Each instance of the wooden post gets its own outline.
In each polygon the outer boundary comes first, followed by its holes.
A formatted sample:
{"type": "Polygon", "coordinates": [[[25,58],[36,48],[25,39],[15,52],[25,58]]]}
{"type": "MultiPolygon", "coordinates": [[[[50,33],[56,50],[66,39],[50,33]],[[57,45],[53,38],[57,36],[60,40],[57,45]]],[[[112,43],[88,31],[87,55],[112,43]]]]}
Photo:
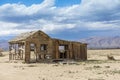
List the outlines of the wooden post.
{"type": "Polygon", "coordinates": [[[84,57],[83,53],[84,55],[83,50],[83,43],[81,46],[81,60],[83,60],[83,55],[84,57]]]}
{"type": "Polygon", "coordinates": [[[15,61],[17,56],[15,55],[17,55],[16,50],[16,44],[14,44],[15,53],[14,55],[14,59],[15,61]]]}
{"type": "Polygon", "coordinates": [[[80,51],[79,56],[80,61],[81,59],[81,53],[82,55],[81,47],[81,43],[79,46],[80,51]]]}
{"type": "Polygon", "coordinates": [[[72,53],[71,57],[72,55],[72,59],[74,59],[74,44],[73,43],[71,44],[72,50],[71,54],[72,53]]]}
{"type": "Polygon", "coordinates": [[[76,44],[75,42],[73,46],[74,48],[74,59],[77,59],[77,51],[76,44]]]}
{"type": "Polygon", "coordinates": [[[70,51],[71,55],[71,58],[74,59],[74,52],[73,43],[71,43],[71,53],[70,51]]]}
{"type": "Polygon", "coordinates": [[[21,55],[22,57],[21,57],[23,61],[23,51],[22,49],[21,51],[21,55]]]}
{"type": "Polygon", "coordinates": [[[87,44],[84,44],[84,48],[85,52],[84,55],[85,53],[85,60],[87,60],[87,44]]]}
{"type": "Polygon", "coordinates": [[[28,63],[30,62],[30,44],[27,40],[25,43],[25,62],[28,63]]]}
{"type": "Polygon", "coordinates": [[[80,53],[79,49],[79,45],[80,44],[76,43],[76,52],[77,50],[76,54],[76,58],[79,59],[79,51],[80,53]]]}
{"type": "Polygon", "coordinates": [[[55,47],[56,44],[53,40],[52,45],[53,43],[52,48],[52,58],[55,59],[56,59],[56,45],[55,47]]]}
{"type": "Polygon", "coordinates": [[[11,51],[11,46],[12,46],[9,42],[9,61],[12,60],[11,51]]]}
{"type": "Polygon", "coordinates": [[[81,59],[84,60],[85,60],[87,52],[86,54],[86,52],[85,45],[83,43],[81,47],[83,48],[81,48],[82,50],[82,54],[81,59]]]}
{"type": "MultiPolygon", "coordinates": [[[[13,61],[13,56],[14,52],[11,52],[11,58],[13,61]]],[[[10,50],[14,50],[14,44],[12,44],[12,49],[10,50]]]]}
{"type": "Polygon", "coordinates": [[[69,58],[72,59],[72,43],[70,41],[69,48],[69,58]]]}
{"type": "Polygon", "coordinates": [[[24,46],[24,43],[22,43],[21,47],[22,45],[22,59],[24,59],[25,54],[24,50],[25,50],[23,46],[24,46]]]}
{"type": "Polygon", "coordinates": [[[36,44],[35,46],[36,54],[36,61],[40,60],[39,59],[40,51],[40,44],[36,44]]]}
{"type": "Polygon", "coordinates": [[[20,48],[21,46],[19,42],[17,49],[18,47],[18,58],[21,59],[21,49],[20,48]]]}
{"type": "Polygon", "coordinates": [[[64,46],[67,47],[65,49],[67,52],[66,51],[67,59],[71,58],[70,57],[70,53],[69,46],[70,48],[70,43],[64,46]]]}
{"type": "Polygon", "coordinates": [[[79,52],[80,48],[79,50],[79,45],[80,44],[76,43],[77,51],[77,59],[79,59],[79,58],[80,50],[79,52]]]}
{"type": "Polygon", "coordinates": [[[56,45],[55,44],[56,52],[56,59],[59,59],[59,45],[57,41],[55,41],[56,45]]]}
{"type": "Polygon", "coordinates": [[[80,59],[80,45],[81,44],[77,43],[77,58],[80,59]]]}

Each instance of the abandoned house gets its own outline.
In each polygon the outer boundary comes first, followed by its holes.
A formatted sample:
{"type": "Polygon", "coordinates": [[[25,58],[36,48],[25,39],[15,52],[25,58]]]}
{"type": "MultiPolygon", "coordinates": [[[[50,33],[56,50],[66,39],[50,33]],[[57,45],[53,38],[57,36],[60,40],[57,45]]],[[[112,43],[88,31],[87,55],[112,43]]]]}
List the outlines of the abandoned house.
{"type": "Polygon", "coordinates": [[[83,60],[87,60],[87,44],[85,43],[83,43],[72,41],[63,40],[52,38],[43,32],[39,30],[40,31],[33,31],[20,34],[20,35],[13,39],[9,41],[9,60],[24,60],[26,62],[36,61],[48,59],[74,59],[83,60]]]}

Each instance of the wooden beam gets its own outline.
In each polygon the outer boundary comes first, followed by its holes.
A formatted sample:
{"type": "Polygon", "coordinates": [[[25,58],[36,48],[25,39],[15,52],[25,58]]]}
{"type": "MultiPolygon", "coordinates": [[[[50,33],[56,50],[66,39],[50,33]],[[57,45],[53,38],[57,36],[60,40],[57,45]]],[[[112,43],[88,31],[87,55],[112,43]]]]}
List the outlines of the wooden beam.
{"type": "Polygon", "coordinates": [[[41,56],[40,51],[40,43],[38,44],[36,44],[36,60],[37,62],[40,58],[40,54],[41,56]]]}
{"type": "Polygon", "coordinates": [[[56,55],[56,59],[59,59],[59,44],[56,40],[55,42],[56,44],[55,45],[56,51],[55,49],[56,55]]]}
{"type": "Polygon", "coordinates": [[[25,47],[25,62],[28,63],[30,62],[30,43],[27,41],[26,40],[25,47]]]}
{"type": "Polygon", "coordinates": [[[84,45],[85,51],[85,60],[87,60],[87,44],[84,45]]]}

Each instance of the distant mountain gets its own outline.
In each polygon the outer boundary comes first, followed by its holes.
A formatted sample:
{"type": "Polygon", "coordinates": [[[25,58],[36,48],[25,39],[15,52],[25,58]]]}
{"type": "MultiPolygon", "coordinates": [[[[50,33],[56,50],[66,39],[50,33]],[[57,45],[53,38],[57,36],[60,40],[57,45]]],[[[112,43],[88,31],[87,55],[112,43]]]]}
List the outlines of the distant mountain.
{"type": "MultiPolygon", "coordinates": [[[[120,48],[120,36],[116,36],[114,37],[92,37],[84,39],[80,39],[79,41],[81,42],[88,43],[88,48],[91,49],[99,49],[112,48],[120,48]]],[[[1,38],[0,36],[0,48],[3,48],[4,50],[8,50],[9,46],[8,41],[12,38],[16,36],[9,37],[11,36],[8,37],[3,37],[1,38]]]]}
{"type": "Polygon", "coordinates": [[[111,48],[120,48],[120,36],[116,36],[114,37],[92,37],[84,39],[81,39],[80,42],[83,42],[88,43],[88,48],[93,49],[98,49],[111,48]]]}
{"type": "Polygon", "coordinates": [[[3,50],[8,50],[9,46],[8,41],[14,37],[16,36],[0,36],[0,48],[5,49],[3,50]]]}
{"type": "Polygon", "coordinates": [[[5,49],[3,50],[8,50],[8,45],[9,47],[8,42],[9,41],[1,39],[0,42],[0,48],[5,49]]]}

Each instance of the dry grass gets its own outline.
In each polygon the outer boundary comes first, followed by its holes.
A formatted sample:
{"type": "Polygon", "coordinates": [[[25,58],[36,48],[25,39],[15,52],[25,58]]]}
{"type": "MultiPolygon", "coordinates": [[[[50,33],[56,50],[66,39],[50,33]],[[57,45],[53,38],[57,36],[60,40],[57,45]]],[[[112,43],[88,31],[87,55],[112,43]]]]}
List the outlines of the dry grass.
{"type": "Polygon", "coordinates": [[[37,65],[28,65],[28,67],[37,67],[37,65]]]}

